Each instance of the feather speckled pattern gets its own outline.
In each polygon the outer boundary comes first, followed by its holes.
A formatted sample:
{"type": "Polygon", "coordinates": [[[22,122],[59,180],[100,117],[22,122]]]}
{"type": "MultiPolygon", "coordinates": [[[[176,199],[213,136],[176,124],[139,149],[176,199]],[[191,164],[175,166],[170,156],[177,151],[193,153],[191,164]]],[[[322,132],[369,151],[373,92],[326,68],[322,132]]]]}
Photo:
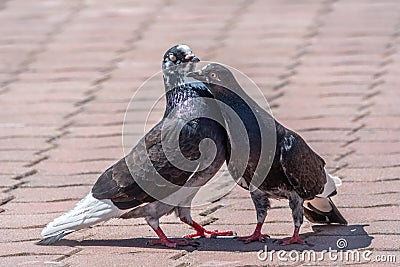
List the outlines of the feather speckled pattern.
{"type": "Polygon", "coordinates": [[[322,193],[325,185],[327,181],[324,168],[325,164],[324,160],[311,150],[311,149],[300,136],[290,130],[284,129],[284,137],[280,144],[278,143],[277,147],[280,147],[280,163],[285,174],[294,190],[298,193],[301,198],[308,199],[313,198],[318,194],[322,193]]]}
{"type": "Polygon", "coordinates": [[[157,244],[173,247],[177,245],[192,245],[188,241],[174,242],[169,240],[161,230],[158,221],[161,216],[175,211],[182,221],[194,227],[199,234],[203,236],[208,232],[190,218],[190,202],[197,190],[193,190],[185,195],[180,194],[174,200],[174,204],[170,204],[160,201],[176,193],[175,186],[167,187],[160,181],[155,179],[162,177],[168,183],[179,186],[186,185],[190,177],[190,186],[202,186],[215,175],[225,161],[228,142],[226,131],[219,123],[209,118],[221,117],[218,105],[212,99],[212,95],[204,84],[195,80],[187,81],[185,75],[194,68],[195,63],[199,61],[187,45],[177,45],[168,50],[164,56],[162,64],[166,94],[166,107],[163,119],[148,132],[126,156],[107,169],[98,179],[88,196],[78,204],[74,209],[49,223],[42,232],[43,240],[40,244],[48,245],[57,241],[69,233],[109,219],[114,217],[129,218],[144,217],[160,238],[157,244]],[[179,149],[185,159],[190,161],[197,160],[202,156],[199,149],[200,142],[207,138],[214,142],[216,149],[216,156],[206,168],[200,169],[182,169],[170,162],[167,153],[174,155],[179,149]],[[192,119],[197,114],[203,114],[204,117],[192,119]],[[144,190],[141,185],[145,183],[148,187],[144,190]],[[181,129],[177,136],[177,129],[181,129]]]}
{"type": "MultiPolygon", "coordinates": [[[[260,240],[264,237],[261,233],[261,226],[264,222],[269,204],[268,197],[288,199],[292,212],[295,229],[293,237],[281,241],[286,244],[297,243],[304,243],[298,236],[300,226],[303,221],[303,204],[306,200],[306,216],[315,222],[347,224],[347,222],[340,213],[329,197],[336,192],[336,185],[340,179],[335,179],[325,171],[325,161],[315,152],[311,149],[300,135],[282,125],[277,121],[265,110],[256,103],[241,87],[230,70],[223,65],[212,63],[197,71],[188,75],[205,83],[216,99],[228,106],[238,115],[245,126],[249,140],[250,151],[247,165],[242,177],[239,179],[240,172],[233,162],[232,166],[228,168],[232,176],[236,178],[241,187],[252,189],[253,184],[252,179],[261,175],[262,181],[251,194],[257,213],[257,227],[253,235],[243,238],[246,242],[260,240]],[[271,142],[264,145],[262,140],[275,138],[276,142],[272,149],[271,142]],[[329,206],[328,210],[324,211],[317,209],[321,206],[329,206]],[[258,166],[268,166],[267,170],[262,168],[258,170],[258,166]]],[[[228,131],[229,137],[234,136],[233,132],[237,123],[232,114],[225,110],[223,105],[220,105],[228,131]]],[[[229,158],[233,157],[243,151],[239,139],[230,138],[231,146],[229,158]]]]}

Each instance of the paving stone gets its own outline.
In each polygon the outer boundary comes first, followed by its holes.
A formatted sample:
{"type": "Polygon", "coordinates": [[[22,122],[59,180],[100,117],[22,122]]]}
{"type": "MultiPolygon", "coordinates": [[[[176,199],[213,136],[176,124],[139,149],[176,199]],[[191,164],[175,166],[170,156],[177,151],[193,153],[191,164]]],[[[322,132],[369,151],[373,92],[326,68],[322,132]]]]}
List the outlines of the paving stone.
{"type": "Polygon", "coordinates": [[[0,259],[0,264],[4,266],[11,266],[15,265],[22,266],[41,266],[46,265],[61,266],[65,266],[64,264],[57,261],[60,257],[61,258],[65,256],[61,254],[59,255],[38,255],[16,256],[12,256],[1,258],[0,259]]]}
{"type": "Polygon", "coordinates": [[[40,214],[18,215],[14,215],[3,214],[1,217],[0,228],[4,228],[8,229],[9,228],[16,229],[23,228],[21,229],[37,228],[40,233],[40,228],[55,218],[54,214],[40,214]]]}
{"type": "Polygon", "coordinates": [[[58,162],[83,162],[87,161],[91,162],[98,161],[107,161],[104,165],[110,164],[110,162],[116,161],[123,157],[123,151],[119,148],[105,148],[85,150],[79,149],[72,147],[68,148],[64,147],[62,148],[57,148],[52,151],[51,156],[51,160],[58,162]]]}
{"type": "Polygon", "coordinates": [[[70,253],[76,249],[72,247],[60,246],[38,246],[33,242],[13,242],[11,243],[0,243],[1,252],[0,257],[4,257],[9,255],[22,254],[27,254],[25,255],[34,254],[57,255],[64,254],[65,251],[67,255],[69,253],[70,253]]]}
{"type": "Polygon", "coordinates": [[[85,255],[77,254],[70,258],[64,261],[66,264],[74,266],[122,266],[128,264],[133,264],[136,266],[149,266],[149,265],[157,262],[167,266],[171,266],[177,262],[172,259],[169,259],[170,253],[137,253],[133,252],[131,253],[115,255],[115,257],[110,257],[107,255],[96,255],[98,254],[85,255]]]}
{"type": "Polygon", "coordinates": [[[2,215],[8,215],[6,214],[15,215],[19,215],[42,214],[54,214],[53,216],[55,217],[61,214],[74,207],[78,200],[65,200],[67,201],[51,202],[46,202],[24,203],[18,203],[14,201],[11,201],[1,207],[5,210],[2,215]]]}
{"type": "Polygon", "coordinates": [[[72,174],[89,173],[94,173],[101,172],[105,170],[116,161],[106,160],[105,161],[79,162],[70,163],[66,163],[47,161],[43,161],[34,167],[43,175],[53,175],[51,174],[58,175],[72,174]]]}
{"type": "Polygon", "coordinates": [[[19,188],[13,191],[14,196],[16,196],[19,202],[28,203],[33,202],[54,201],[58,201],[72,199],[78,199],[82,198],[87,195],[90,191],[92,186],[72,186],[66,190],[63,188],[52,188],[50,191],[49,188],[19,188]]]}
{"type": "Polygon", "coordinates": [[[2,252],[7,255],[15,253],[18,248],[18,244],[22,243],[22,245],[25,243],[32,243],[28,246],[32,249],[36,246],[33,241],[40,241],[40,236],[41,228],[35,225],[34,228],[26,228],[20,229],[22,228],[14,229],[4,228],[0,228],[0,232],[2,236],[0,247],[3,247],[2,252]],[[11,244],[9,250],[4,248],[7,248],[7,244],[11,244]],[[14,252],[10,252],[10,250],[13,251],[14,252]]]}
{"type": "Polygon", "coordinates": [[[344,180],[362,182],[370,182],[387,181],[394,180],[394,181],[398,180],[400,167],[396,167],[382,168],[377,167],[375,168],[356,168],[358,169],[352,168],[344,168],[338,171],[337,175],[344,178],[344,180]]]}
{"type": "Polygon", "coordinates": [[[73,186],[89,186],[94,184],[97,180],[99,176],[100,172],[97,174],[87,174],[63,175],[59,174],[51,175],[40,175],[42,174],[35,175],[26,179],[27,183],[21,186],[21,188],[25,188],[40,187],[47,188],[51,190],[51,188],[59,188],[73,186]]]}

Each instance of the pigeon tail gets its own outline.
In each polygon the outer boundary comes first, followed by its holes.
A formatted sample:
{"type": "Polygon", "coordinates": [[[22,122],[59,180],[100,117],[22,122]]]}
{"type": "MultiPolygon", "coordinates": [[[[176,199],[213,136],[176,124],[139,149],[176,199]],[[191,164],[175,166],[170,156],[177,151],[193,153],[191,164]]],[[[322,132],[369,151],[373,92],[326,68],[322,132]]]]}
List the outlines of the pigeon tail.
{"type": "Polygon", "coordinates": [[[336,195],[337,192],[336,189],[337,186],[341,186],[342,182],[340,178],[335,176],[330,175],[325,169],[327,181],[324,188],[324,191],[313,199],[309,201],[304,201],[304,213],[307,219],[312,222],[315,223],[329,224],[334,223],[345,225],[348,225],[346,220],[339,211],[333,202],[330,197],[336,195]]]}
{"type": "Polygon", "coordinates": [[[90,226],[103,221],[106,221],[112,218],[118,217],[124,213],[124,211],[119,209],[113,204],[111,200],[105,199],[100,200],[93,197],[91,192],[77,204],[74,208],[51,222],[42,230],[41,234],[43,238],[38,244],[43,245],[49,245],[55,243],[66,235],[73,232],[90,226]]]}
{"type": "Polygon", "coordinates": [[[336,190],[337,186],[341,186],[342,184],[342,182],[340,178],[329,174],[325,168],[325,172],[327,181],[324,187],[324,189],[322,193],[316,196],[322,198],[327,198],[336,195],[336,190]]]}
{"type": "Polygon", "coordinates": [[[311,201],[305,203],[304,212],[305,217],[312,223],[325,224],[331,224],[335,223],[336,224],[347,225],[348,223],[347,221],[340,212],[330,198],[320,198],[316,197],[311,201]],[[318,208],[319,205],[325,207],[329,206],[330,211],[324,211],[318,208]],[[315,206],[312,204],[317,204],[315,206]]]}

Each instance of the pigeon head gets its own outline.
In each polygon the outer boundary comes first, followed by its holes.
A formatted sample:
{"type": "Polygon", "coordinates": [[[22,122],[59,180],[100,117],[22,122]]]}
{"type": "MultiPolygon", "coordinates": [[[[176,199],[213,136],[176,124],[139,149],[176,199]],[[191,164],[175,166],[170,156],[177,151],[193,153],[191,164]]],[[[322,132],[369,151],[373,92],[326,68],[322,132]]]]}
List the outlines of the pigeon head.
{"type": "Polygon", "coordinates": [[[192,72],[195,68],[196,63],[200,61],[194,54],[189,46],[183,44],[179,44],[174,46],[167,50],[163,57],[162,66],[165,87],[167,91],[182,85],[188,82],[186,78],[187,73],[192,72]]]}
{"type": "Polygon", "coordinates": [[[206,84],[214,96],[226,93],[226,89],[240,94],[242,90],[231,71],[226,67],[220,64],[212,63],[207,65],[198,71],[190,72],[187,76],[193,78],[206,84]]]}
{"type": "Polygon", "coordinates": [[[186,71],[190,71],[194,69],[195,64],[192,63],[196,63],[200,61],[194,54],[189,46],[183,44],[179,44],[174,46],[167,50],[163,57],[162,68],[164,72],[169,70],[172,71],[179,68],[180,69],[184,69],[188,67],[192,69],[186,71]]]}
{"type": "Polygon", "coordinates": [[[193,72],[191,72],[188,76],[196,79],[203,82],[210,83],[215,83],[217,84],[223,82],[227,82],[235,79],[233,75],[229,69],[224,66],[220,64],[214,63],[210,63],[204,67],[200,70],[193,72]]]}

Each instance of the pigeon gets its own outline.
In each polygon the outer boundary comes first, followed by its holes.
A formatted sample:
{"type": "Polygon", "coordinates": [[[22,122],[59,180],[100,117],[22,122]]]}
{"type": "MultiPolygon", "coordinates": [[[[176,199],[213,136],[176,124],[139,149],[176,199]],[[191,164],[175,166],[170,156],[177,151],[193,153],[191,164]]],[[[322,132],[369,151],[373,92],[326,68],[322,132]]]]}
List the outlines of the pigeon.
{"type": "Polygon", "coordinates": [[[37,243],[44,245],[52,244],[70,233],[113,218],[121,218],[126,219],[143,217],[160,239],[147,242],[151,245],[160,245],[171,247],[190,245],[194,246],[199,244],[188,240],[169,240],[159,226],[159,218],[173,212],[184,222],[195,229],[196,233],[185,236],[186,238],[201,237],[215,237],[221,235],[233,235],[233,231],[208,231],[190,217],[190,203],[199,188],[212,178],[224,163],[226,158],[227,148],[229,144],[227,134],[224,127],[215,120],[223,121],[218,105],[212,101],[212,95],[206,86],[201,82],[184,76],[189,72],[194,70],[196,63],[200,61],[193,53],[189,46],[180,44],[174,46],[165,53],[162,63],[162,67],[166,97],[166,108],[162,120],[153,127],[133,148],[128,154],[102,173],[88,195],[81,200],[73,209],[49,223],[41,232],[43,239],[37,243]],[[203,143],[203,139],[212,140],[215,154],[208,153],[203,143]],[[213,117],[217,120],[209,119],[213,117]]]}
{"type": "Polygon", "coordinates": [[[243,172],[239,171],[235,163],[228,164],[228,169],[239,185],[251,191],[251,195],[257,214],[257,225],[253,235],[239,238],[247,243],[254,241],[265,241],[269,236],[261,233],[261,229],[267,214],[267,210],[270,206],[270,198],[278,198],[288,199],[294,222],[294,231],[293,236],[279,240],[280,244],[287,245],[295,243],[303,244],[304,242],[299,236],[299,231],[302,224],[304,215],[312,222],[328,224],[334,223],[344,225],[348,224],[333,202],[331,197],[337,193],[336,186],[341,184],[340,178],[332,176],[326,171],[324,159],[311,149],[300,135],[284,126],[277,121],[264,109],[257,104],[241,87],[230,70],[221,64],[211,63],[199,70],[187,75],[205,83],[212,93],[215,99],[221,101],[221,111],[225,121],[231,144],[230,158],[235,154],[242,155],[241,139],[232,140],[231,136],[238,123],[225,106],[233,110],[244,124],[250,144],[248,162],[243,172]],[[261,139],[268,139],[275,138],[276,142],[269,142],[261,148],[261,139]],[[261,178],[260,182],[254,183],[252,178],[261,178]],[[257,166],[262,166],[259,172],[257,166]]]}

